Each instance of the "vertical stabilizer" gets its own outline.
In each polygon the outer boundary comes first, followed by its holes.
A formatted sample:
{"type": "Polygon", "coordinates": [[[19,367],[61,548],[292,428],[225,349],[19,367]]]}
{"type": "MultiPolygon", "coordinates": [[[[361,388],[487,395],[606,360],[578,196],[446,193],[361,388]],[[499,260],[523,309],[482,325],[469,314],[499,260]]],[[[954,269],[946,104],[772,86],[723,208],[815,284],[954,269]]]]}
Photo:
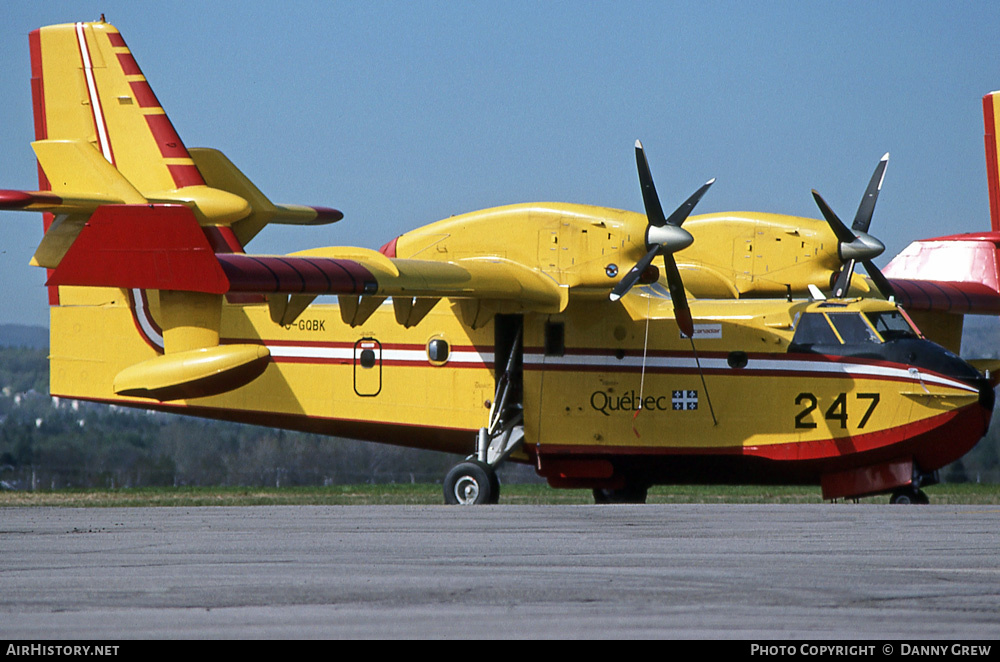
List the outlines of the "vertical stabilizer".
{"type": "Polygon", "coordinates": [[[137,189],[144,194],[203,185],[203,179],[119,32],[110,24],[98,22],[57,25],[42,28],[30,34],[35,117],[36,140],[60,140],[87,141],[137,189]]]}
{"type": "Polygon", "coordinates": [[[1000,146],[997,139],[997,118],[1000,118],[1000,91],[984,95],[983,100],[985,145],[991,224],[992,230],[1000,233],[1000,171],[997,166],[1000,161],[1000,146]]]}

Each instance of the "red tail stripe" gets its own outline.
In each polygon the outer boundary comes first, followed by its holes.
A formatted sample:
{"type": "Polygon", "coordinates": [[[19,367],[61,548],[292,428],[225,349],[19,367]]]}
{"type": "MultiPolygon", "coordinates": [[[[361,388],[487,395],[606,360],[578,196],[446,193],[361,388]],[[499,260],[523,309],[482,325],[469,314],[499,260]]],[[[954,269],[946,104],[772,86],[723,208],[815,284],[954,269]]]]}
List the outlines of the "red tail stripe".
{"type": "MultiPolygon", "coordinates": [[[[40,41],[40,30],[34,30],[29,35],[29,46],[31,66],[31,86],[35,134],[36,140],[47,140],[47,123],[44,110],[45,106],[42,60],[42,51],[40,41]]],[[[51,186],[39,163],[37,167],[39,190],[45,191],[50,190],[51,186]]],[[[50,305],[59,305],[59,292],[57,287],[48,287],[48,297],[50,305]]],[[[53,214],[46,212],[43,216],[43,228],[46,233],[54,220],[53,214]]],[[[50,277],[53,271],[49,269],[47,272],[50,277]]]]}
{"type": "Polygon", "coordinates": [[[1000,178],[1000,172],[997,161],[997,151],[996,120],[994,112],[993,95],[989,94],[983,97],[983,104],[985,133],[984,131],[991,223],[994,232],[1000,231],[1000,178]]]}
{"type": "Polygon", "coordinates": [[[203,185],[204,181],[197,167],[193,165],[185,165],[169,164],[167,167],[178,189],[188,186],[203,185]]]}
{"type": "Polygon", "coordinates": [[[133,81],[129,83],[136,100],[140,108],[159,108],[160,104],[148,82],[144,81],[133,81]]]}
{"type": "Polygon", "coordinates": [[[144,116],[163,157],[168,158],[191,158],[167,116],[163,114],[153,114],[144,116]]]}
{"type": "Polygon", "coordinates": [[[117,53],[117,57],[120,65],[125,75],[142,75],[142,72],[133,56],[130,52],[124,52],[122,53],[117,53]]]}
{"type": "Polygon", "coordinates": [[[203,229],[213,249],[217,253],[244,253],[243,248],[231,228],[223,226],[208,226],[203,229]]]}

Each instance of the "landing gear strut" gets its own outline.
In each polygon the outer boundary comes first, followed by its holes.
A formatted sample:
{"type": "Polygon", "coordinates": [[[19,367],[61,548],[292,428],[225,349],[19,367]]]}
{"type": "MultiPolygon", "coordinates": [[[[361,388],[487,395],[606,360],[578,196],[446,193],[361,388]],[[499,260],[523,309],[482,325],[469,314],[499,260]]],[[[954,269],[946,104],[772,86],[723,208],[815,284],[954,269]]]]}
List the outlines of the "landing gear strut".
{"type": "Polygon", "coordinates": [[[488,425],[480,429],[477,438],[476,453],[451,469],[446,476],[443,487],[445,503],[451,505],[495,504],[499,502],[500,484],[495,470],[524,442],[523,411],[519,403],[510,401],[518,399],[512,393],[519,390],[512,377],[519,352],[521,333],[519,329],[513,343],[504,373],[498,381],[496,392],[490,411],[488,425]]]}

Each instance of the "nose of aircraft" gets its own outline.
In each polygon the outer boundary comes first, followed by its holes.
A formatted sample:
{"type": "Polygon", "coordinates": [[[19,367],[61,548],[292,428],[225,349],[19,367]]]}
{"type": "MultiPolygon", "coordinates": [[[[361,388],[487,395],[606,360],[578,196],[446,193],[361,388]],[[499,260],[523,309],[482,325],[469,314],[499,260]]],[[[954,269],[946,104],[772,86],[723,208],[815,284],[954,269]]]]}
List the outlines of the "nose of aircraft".
{"type": "Polygon", "coordinates": [[[904,364],[920,370],[925,370],[957,380],[974,388],[979,392],[979,404],[991,413],[995,400],[994,384],[968,362],[946,349],[929,341],[915,338],[901,338],[886,343],[883,347],[887,360],[904,364]]]}

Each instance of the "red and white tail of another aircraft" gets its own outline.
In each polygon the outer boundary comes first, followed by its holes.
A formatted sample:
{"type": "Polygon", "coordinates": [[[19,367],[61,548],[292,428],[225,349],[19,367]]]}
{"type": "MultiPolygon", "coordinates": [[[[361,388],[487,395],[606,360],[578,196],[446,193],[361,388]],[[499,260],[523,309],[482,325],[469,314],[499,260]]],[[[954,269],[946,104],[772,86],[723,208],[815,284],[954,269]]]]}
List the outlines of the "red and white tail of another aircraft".
{"type": "Polygon", "coordinates": [[[991,231],[947,236],[915,241],[894,258],[882,271],[894,287],[898,302],[911,312],[929,335],[936,335],[936,341],[958,351],[963,314],[1000,315],[1000,171],[998,167],[1000,152],[997,137],[997,120],[1000,116],[1000,90],[983,96],[984,134],[991,221],[991,231]]]}

